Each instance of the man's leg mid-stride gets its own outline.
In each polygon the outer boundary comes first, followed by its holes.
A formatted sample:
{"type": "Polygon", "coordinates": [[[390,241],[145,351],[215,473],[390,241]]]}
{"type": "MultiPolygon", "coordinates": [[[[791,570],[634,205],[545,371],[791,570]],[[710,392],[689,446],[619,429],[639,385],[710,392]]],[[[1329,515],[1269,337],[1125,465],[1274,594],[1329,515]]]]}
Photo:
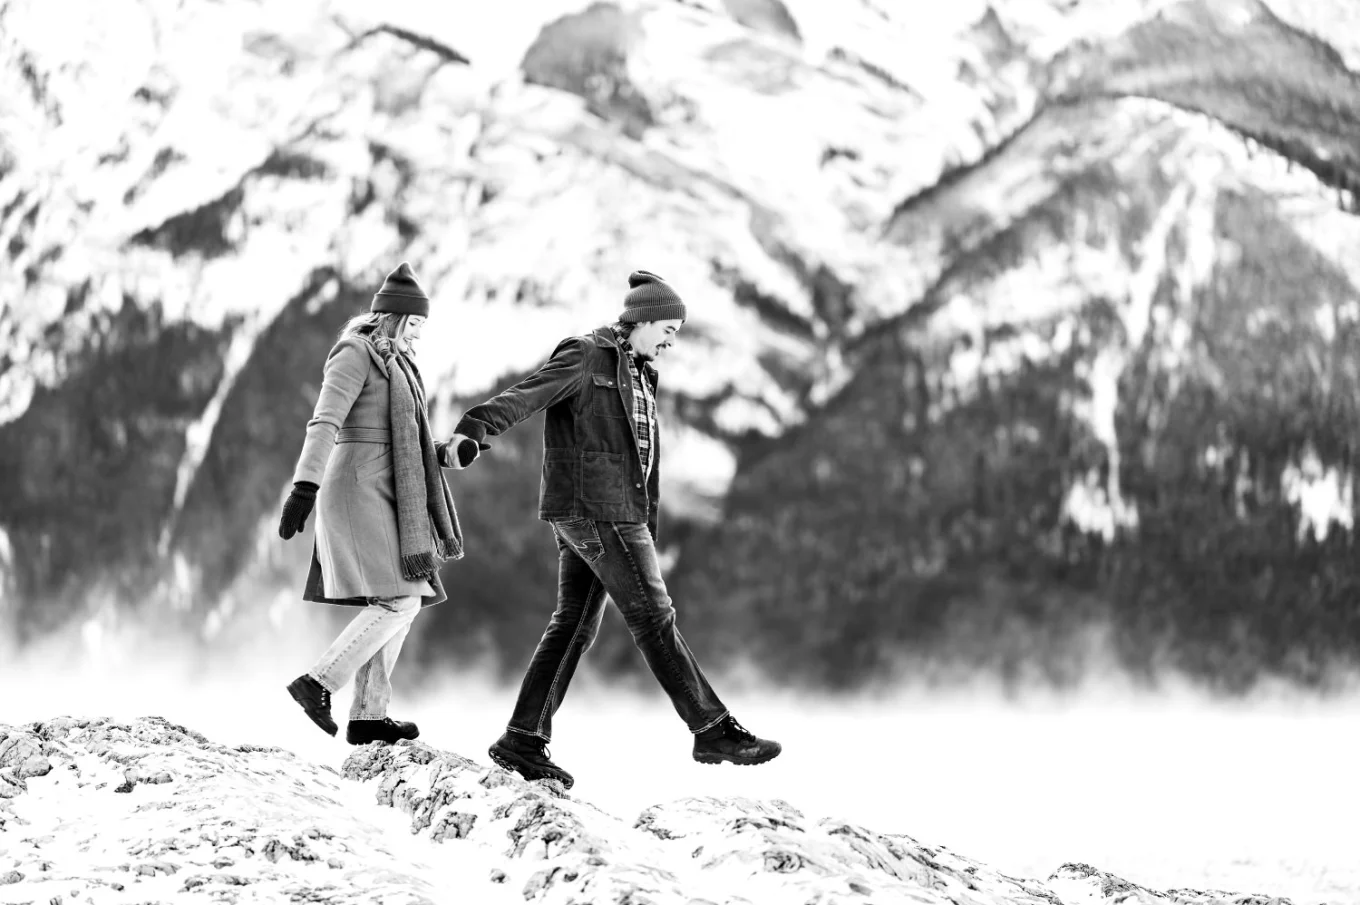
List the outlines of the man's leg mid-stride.
{"type": "Polygon", "coordinates": [[[698,762],[712,764],[727,762],[743,765],[762,764],[778,756],[783,747],[776,741],[758,738],[739,724],[718,697],[676,626],[676,615],[662,578],[653,540],[645,524],[598,522],[592,524],[606,552],[596,569],[611,597],[615,600],[651,670],[694,735],[693,757],[698,762]]]}
{"type": "MultiPolygon", "coordinates": [[[[550,738],[551,716],[560,704],[581,655],[593,640],[602,610],[602,593],[606,591],[618,606],[648,666],[695,737],[693,758],[702,763],[760,764],[775,758],[782,750],[778,742],[758,738],[738,724],[716,694],[676,626],[675,611],[663,582],[651,534],[644,525],[572,519],[553,523],[562,552],[558,609],[536,652],[521,689],[520,698],[505,737],[492,748],[492,757],[507,739],[522,746],[545,744],[550,738]],[[593,581],[588,582],[581,566],[587,567],[593,581]]],[[[542,775],[566,774],[544,756],[538,766],[542,775]]],[[[517,764],[511,767],[529,778],[543,778],[530,775],[517,764]]]]}
{"type": "Polygon", "coordinates": [[[581,657],[594,641],[603,615],[605,590],[589,563],[555,530],[559,552],[559,582],[557,606],[526,671],[510,722],[501,738],[490,747],[488,754],[500,767],[517,772],[528,779],[553,778],[570,788],[574,781],[572,775],[551,761],[546,746],[552,735],[552,718],[560,706],[581,657]]]}

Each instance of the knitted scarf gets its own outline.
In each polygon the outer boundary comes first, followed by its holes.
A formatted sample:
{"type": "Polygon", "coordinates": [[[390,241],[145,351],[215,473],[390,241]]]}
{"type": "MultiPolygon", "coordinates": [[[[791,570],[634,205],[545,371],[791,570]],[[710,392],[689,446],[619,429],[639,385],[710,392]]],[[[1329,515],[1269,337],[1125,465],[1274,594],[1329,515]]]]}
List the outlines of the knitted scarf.
{"type": "Polygon", "coordinates": [[[389,386],[390,424],[402,574],[408,580],[434,579],[439,561],[463,557],[461,532],[451,494],[438,461],[427,415],[427,406],[423,382],[413,363],[385,336],[369,337],[386,367],[389,386]]]}

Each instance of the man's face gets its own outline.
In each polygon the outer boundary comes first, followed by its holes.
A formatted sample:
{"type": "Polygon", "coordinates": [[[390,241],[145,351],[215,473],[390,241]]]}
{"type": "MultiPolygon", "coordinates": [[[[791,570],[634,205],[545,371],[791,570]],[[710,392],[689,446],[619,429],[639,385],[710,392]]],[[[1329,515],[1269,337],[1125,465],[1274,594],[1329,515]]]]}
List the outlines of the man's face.
{"type": "Polygon", "coordinates": [[[684,322],[679,319],[664,320],[638,323],[631,333],[630,342],[637,357],[647,361],[656,361],[660,354],[674,343],[676,335],[684,322]]]}

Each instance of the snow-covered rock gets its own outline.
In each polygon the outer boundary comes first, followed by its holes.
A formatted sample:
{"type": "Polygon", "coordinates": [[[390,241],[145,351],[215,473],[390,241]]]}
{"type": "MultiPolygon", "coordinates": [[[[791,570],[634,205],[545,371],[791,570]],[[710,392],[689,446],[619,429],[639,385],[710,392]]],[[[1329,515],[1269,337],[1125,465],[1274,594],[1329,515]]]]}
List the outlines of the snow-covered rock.
{"type": "Polygon", "coordinates": [[[209,898],[220,901],[385,901],[411,903],[439,901],[443,890],[397,854],[379,826],[347,797],[346,783],[334,769],[304,762],[282,749],[220,746],[191,730],[151,717],[124,725],[105,719],[58,718],[23,727],[0,726],[1,774],[15,780],[0,816],[0,875],[10,879],[0,890],[0,901],[141,902],[209,898]],[[28,753],[21,767],[12,774],[13,752],[28,753]]]}
{"type": "Polygon", "coordinates": [[[338,772],[275,747],[218,745],[192,730],[152,716],[130,721],[59,718],[17,727],[0,725],[0,771],[11,789],[0,803],[0,903],[54,902],[91,903],[221,901],[448,903],[460,902],[621,903],[664,905],[757,905],[786,902],[939,905],[1256,905],[1285,899],[1180,890],[1154,892],[1082,864],[1063,865],[1045,881],[1011,877],[942,847],[832,819],[808,820],[793,804],[778,800],[687,798],[656,804],[630,821],[605,813],[551,781],[535,782],[419,742],[357,747],[338,772]]]}
{"type": "Polygon", "coordinates": [[[1048,880],[1047,886],[1059,895],[1064,905],[1101,905],[1105,903],[1126,903],[1130,905],[1283,905],[1287,900],[1275,896],[1189,889],[1153,890],[1143,887],[1086,864],[1063,864],[1048,880]]]}

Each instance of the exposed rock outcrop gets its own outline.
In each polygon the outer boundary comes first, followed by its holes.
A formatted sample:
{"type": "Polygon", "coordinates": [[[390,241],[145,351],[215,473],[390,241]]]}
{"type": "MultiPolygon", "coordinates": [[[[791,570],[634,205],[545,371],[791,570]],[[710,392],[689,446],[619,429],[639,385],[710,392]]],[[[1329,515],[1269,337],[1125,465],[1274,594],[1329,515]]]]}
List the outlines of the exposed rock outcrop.
{"type": "Polygon", "coordinates": [[[833,819],[810,820],[784,800],[692,798],[655,805],[628,823],[567,795],[555,781],[526,782],[516,776],[419,742],[359,747],[345,761],[342,773],[301,760],[280,747],[220,746],[192,730],[151,716],[130,722],[59,718],[20,727],[0,726],[0,773],[12,788],[0,805],[0,902],[71,900],[96,903],[134,901],[260,901],[439,903],[500,901],[742,905],[781,902],[971,905],[1256,905],[1283,899],[1180,890],[1157,893],[1081,864],[1064,865],[1045,882],[1006,876],[962,855],[902,835],[881,833],[833,819]]]}

